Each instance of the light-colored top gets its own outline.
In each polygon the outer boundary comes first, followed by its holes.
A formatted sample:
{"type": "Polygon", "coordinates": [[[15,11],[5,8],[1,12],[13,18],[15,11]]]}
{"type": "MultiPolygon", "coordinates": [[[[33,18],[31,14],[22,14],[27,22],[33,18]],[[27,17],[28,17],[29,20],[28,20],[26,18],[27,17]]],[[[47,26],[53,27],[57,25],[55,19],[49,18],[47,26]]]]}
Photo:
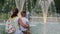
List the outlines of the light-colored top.
{"type": "MultiPolygon", "coordinates": [[[[24,24],[28,25],[29,23],[28,19],[26,17],[22,17],[21,19],[24,24]]],[[[27,29],[20,25],[20,27],[22,31],[26,31],[27,29]]]]}
{"type": "Polygon", "coordinates": [[[14,25],[17,30],[19,28],[18,21],[19,18],[17,17],[15,17],[13,21],[14,21],[14,25]]]}
{"type": "Polygon", "coordinates": [[[14,31],[12,30],[18,29],[19,28],[18,23],[18,19],[20,18],[16,17],[13,17],[15,18],[9,18],[6,22],[6,29],[5,27],[6,32],[10,33],[14,31]],[[13,28],[14,27],[16,28],[13,28]],[[9,30],[9,31],[8,32],[8,30],[9,30]]]}

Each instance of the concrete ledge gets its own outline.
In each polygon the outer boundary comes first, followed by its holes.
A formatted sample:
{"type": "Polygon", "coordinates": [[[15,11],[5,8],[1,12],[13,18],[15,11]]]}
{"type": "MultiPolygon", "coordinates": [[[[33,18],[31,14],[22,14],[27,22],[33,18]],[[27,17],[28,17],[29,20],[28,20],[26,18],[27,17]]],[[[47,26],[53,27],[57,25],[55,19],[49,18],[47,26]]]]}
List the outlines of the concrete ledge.
{"type": "MultiPolygon", "coordinates": [[[[29,21],[34,22],[42,22],[43,24],[44,20],[43,17],[31,17],[31,20],[29,21]]],[[[60,22],[60,17],[47,17],[47,22],[60,22]]]]}

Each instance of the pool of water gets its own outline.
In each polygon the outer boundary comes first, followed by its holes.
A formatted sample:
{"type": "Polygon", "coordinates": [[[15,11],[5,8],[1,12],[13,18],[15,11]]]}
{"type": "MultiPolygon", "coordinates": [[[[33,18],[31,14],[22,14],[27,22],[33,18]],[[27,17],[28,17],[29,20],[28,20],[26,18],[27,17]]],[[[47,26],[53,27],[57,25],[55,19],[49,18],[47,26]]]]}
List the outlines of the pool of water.
{"type": "Polygon", "coordinates": [[[5,28],[5,25],[0,25],[0,34],[5,34],[5,30],[4,32],[5,28]]]}
{"type": "Polygon", "coordinates": [[[44,24],[41,23],[37,24],[35,25],[37,26],[32,26],[31,29],[32,34],[44,34],[45,31],[45,33],[46,34],[60,34],[60,23],[48,23],[44,24]],[[44,29],[45,26],[45,30],[44,29]]]}
{"type": "MultiPolygon", "coordinates": [[[[36,24],[32,24],[30,29],[32,34],[44,34],[45,31],[45,34],[60,34],[60,23],[54,23],[50,22],[52,23],[46,23],[45,25],[41,23],[36,24]],[[44,26],[46,29],[44,31],[44,26]],[[33,26],[32,27],[32,25],[33,25],[33,26]]],[[[4,32],[5,26],[4,25],[0,25],[0,34],[5,34],[5,30],[4,32]]]]}

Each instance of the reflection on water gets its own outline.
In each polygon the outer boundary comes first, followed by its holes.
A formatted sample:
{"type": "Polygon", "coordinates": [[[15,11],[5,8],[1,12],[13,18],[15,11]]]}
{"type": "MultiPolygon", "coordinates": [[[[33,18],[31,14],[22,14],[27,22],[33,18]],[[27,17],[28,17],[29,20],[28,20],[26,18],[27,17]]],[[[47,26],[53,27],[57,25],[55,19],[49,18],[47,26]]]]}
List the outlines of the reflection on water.
{"type": "MultiPolygon", "coordinates": [[[[46,32],[44,33],[48,34],[60,34],[60,23],[57,23],[50,22],[46,23],[46,32]]],[[[36,26],[31,26],[31,28],[30,29],[32,34],[45,34],[42,32],[44,32],[44,28],[43,30],[44,24],[40,23],[36,23],[38,24],[31,24],[36,26]]],[[[5,34],[5,31],[4,30],[5,26],[4,25],[0,25],[0,34],[5,34]]]]}
{"type": "Polygon", "coordinates": [[[0,25],[0,34],[5,34],[5,30],[4,32],[5,28],[5,25],[0,25]]]}
{"type": "MultiPolygon", "coordinates": [[[[44,33],[48,34],[60,34],[60,23],[56,23],[50,22],[52,23],[47,23],[46,26],[46,32],[44,33]]],[[[45,34],[42,32],[44,32],[43,28],[44,26],[45,25],[40,23],[35,25],[38,25],[36,26],[32,26],[31,29],[32,34],[45,34]]]]}

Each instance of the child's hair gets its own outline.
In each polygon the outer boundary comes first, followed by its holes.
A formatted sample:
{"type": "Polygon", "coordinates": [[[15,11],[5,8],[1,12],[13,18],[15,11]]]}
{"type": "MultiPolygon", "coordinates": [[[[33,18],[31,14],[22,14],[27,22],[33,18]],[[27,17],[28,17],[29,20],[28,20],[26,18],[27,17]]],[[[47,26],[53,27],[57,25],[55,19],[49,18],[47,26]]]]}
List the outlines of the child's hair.
{"type": "Polygon", "coordinates": [[[15,17],[16,15],[17,17],[18,11],[17,7],[16,9],[15,7],[12,11],[13,15],[12,13],[11,18],[15,17]]]}
{"type": "Polygon", "coordinates": [[[22,11],[21,14],[22,17],[26,17],[26,11],[22,11]]]}

